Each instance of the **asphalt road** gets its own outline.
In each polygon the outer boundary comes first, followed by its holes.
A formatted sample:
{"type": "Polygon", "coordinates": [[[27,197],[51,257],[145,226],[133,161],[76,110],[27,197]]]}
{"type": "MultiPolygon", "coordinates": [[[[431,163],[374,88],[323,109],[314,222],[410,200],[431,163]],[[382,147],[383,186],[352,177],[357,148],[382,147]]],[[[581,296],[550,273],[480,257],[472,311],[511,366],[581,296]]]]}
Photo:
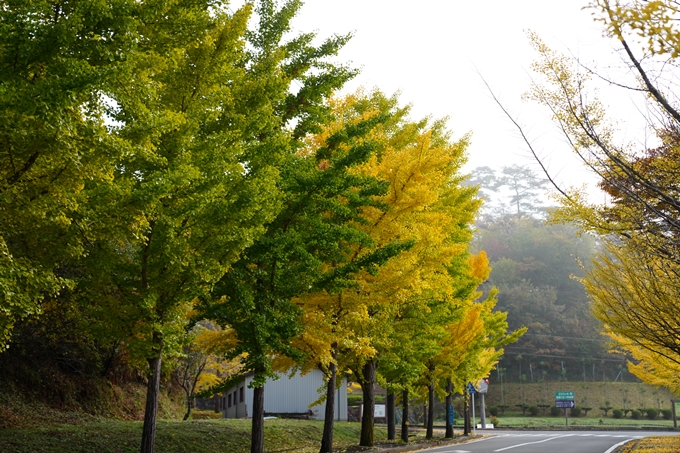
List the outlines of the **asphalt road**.
{"type": "Polygon", "coordinates": [[[678,435],[678,433],[665,431],[661,432],[645,431],[539,431],[524,432],[510,431],[494,431],[490,437],[468,443],[435,448],[426,450],[427,453],[495,453],[499,452],[520,453],[612,453],[617,447],[629,440],[652,436],[678,435]]]}

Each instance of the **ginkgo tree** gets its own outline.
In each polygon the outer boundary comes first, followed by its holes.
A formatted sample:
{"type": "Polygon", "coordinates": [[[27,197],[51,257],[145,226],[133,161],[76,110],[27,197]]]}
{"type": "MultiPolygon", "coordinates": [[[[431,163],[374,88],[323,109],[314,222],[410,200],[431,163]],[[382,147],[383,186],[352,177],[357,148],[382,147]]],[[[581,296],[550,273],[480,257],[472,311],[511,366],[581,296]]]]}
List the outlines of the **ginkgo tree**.
{"type": "Polygon", "coordinates": [[[109,98],[110,134],[120,152],[107,183],[86,188],[91,200],[79,221],[89,228],[84,233],[92,245],[81,264],[83,288],[106,322],[119,326],[130,354],[148,363],[149,378],[141,451],[148,453],[154,449],[157,402],[163,354],[179,348],[185,313],[198,298],[209,298],[213,287],[238,259],[243,250],[265,232],[265,226],[281,208],[280,165],[284,156],[299,145],[296,135],[303,135],[323,117],[325,97],[355,73],[325,60],[343,46],[348,37],[332,37],[314,48],[309,34],[286,41],[284,37],[301,2],[278,2],[263,0],[231,12],[226,2],[134,2],[136,43],[127,56],[122,74],[102,94],[109,98]],[[258,22],[248,25],[254,8],[258,22]],[[303,88],[291,96],[293,82],[303,88]]]}
{"type": "Polygon", "coordinates": [[[642,251],[637,247],[606,238],[603,242],[604,250],[594,262],[583,281],[593,303],[593,313],[604,325],[606,333],[616,341],[621,350],[631,353],[636,362],[628,364],[630,371],[645,381],[657,386],[664,385],[675,393],[680,392],[677,377],[668,379],[680,368],[680,347],[677,340],[680,327],[680,309],[677,304],[678,272],[680,268],[676,264],[642,251]]]}
{"type": "Polygon", "coordinates": [[[384,200],[390,209],[384,212],[374,212],[368,230],[379,242],[397,238],[411,240],[414,246],[386,264],[377,276],[364,275],[359,281],[360,292],[348,295],[357,306],[365,310],[366,316],[354,324],[354,330],[369,339],[375,351],[372,355],[353,353],[352,369],[364,392],[361,445],[373,445],[373,389],[382,351],[392,348],[391,334],[398,325],[393,321],[400,317],[402,310],[419,310],[433,314],[424,320],[430,335],[435,339],[441,332],[441,323],[449,316],[447,302],[451,303],[456,291],[453,278],[447,268],[455,258],[467,252],[467,244],[471,238],[469,227],[480,204],[474,197],[475,190],[461,185],[460,168],[464,162],[467,137],[454,142],[441,122],[427,123],[408,123],[394,134],[394,138],[379,160],[365,170],[383,176],[390,184],[390,190],[384,200]]]}
{"type": "MultiPolygon", "coordinates": [[[[454,257],[445,269],[451,278],[450,283],[451,292],[441,293],[429,291],[406,301],[400,309],[393,322],[394,326],[392,337],[388,343],[389,347],[380,351],[378,372],[379,381],[387,388],[389,400],[387,407],[388,417],[388,436],[395,439],[394,414],[395,394],[401,392],[402,414],[401,439],[408,443],[408,428],[409,396],[416,394],[428,401],[427,436],[432,437],[433,403],[437,375],[440,371],[441,353],[447,342],[463,342],[466,336],[476,337],[483,326],[468,324],[469,330],[464,337],[454,338],[450,332],[451,326],[464,318],[473,300],[480,295],[475,292],[477,283],[481,283],[486,277],[480,280],[474,278],[470,264],[482,263],[484,272],[488,267],[488,261],[476,259],[466,251],[454,257]],[[425,396],[419,391],[426,388],[425,396]],[[469,285],[468,280],[476,284],[469,285]]],[[[468,239],[468,231],[462,230],[464,239],[468,239]]]]}
{"type": "MultiPolygon", "coordinates": [[[[521,328],[515,331],[508,331],[507,313],[495,311],[497,290],[494,288],[482,299],[483,294],[478,290],[479,285],[488,279],[490,270],[488,259],[484,251],[474,254],[464,253],[451,263],[449,270],[453,278],[453,285],[455,289],[449,322],[443,326],[445,334],[440,341],[436,353],[424,359],[424,371],[418,381],[425,394],[421,394],[428,402],[428,412],[426,434],[430,439],[433,435],[434,405],[435,394],[450,407],[453,393],[464,393],[466,384],[471,381],[475,382],[488,375],[490,371],[503,353],[502,347],[515,341],[526,332],[526,328],[521,328]]],[[[452,425],[447,420],[445,437],[453,437],[452,425]]]]}
{"type": "Polygon", "coordinates": [[[385,192],[386,184],[373,176],[360,174],[355,170],[377,153],[377,145],[365,138],[391,118],[387,113],[370,116],[356,123],[347,124],[320,142],[312,142],[282,159],[280,188],[282,192],[283,207],[274,219],[266,225],[266,233],[243,252],[243,256],[214,288],[211,301],[201,306],[204,315],[235,331],[238,341],[229,358],[242,355],[243,372],[253,372],[252,451],[261,451],[263,442],[264,386],[267,379],[276,378],[274,358],[301,362],[305,352],[292,340],[303,330],[303,313],[293,300],[307,293],[345,287],[357,272],[370,272],[402,249],[403,245],[396,242],[374,248],[374,240],[360,228],[367,221],[363,215],[365,209],[383,204],[376,196],[385,192]],[[349,260],[352,249],[363,247],[371,251],[357,260],[349,260]]]}
{"type": "MultiPolygon", "coordinates": [[[[326,403],[324,427],[321,444],[321,451],[332,451],[335,396],[338,373],[347,372],[346,356],[338,353],[347,348],[371,348],[363,339],[357,338],[346,320],[358,314],[344,306],[343,292],[356,289],[356,273],[375,274],[386,261],[411,246],[410,241],[393,240],[379,245],[363,228],[368,222],[364,215],[368,208],[386,209],[382,197],[387,191],[388,184],[383,180],[372,175],[366,175],[359,171],[369,158],[374,158],[384,150],[385,130],[401,120],[406,110],[398,108],[396,98],[388,98],[378,91],[367,95],[361,90],[357,93],[330,100],[333,118],[320,133],[306,137],[307,148],[327,157],[329,146],[335,147],[333,154],[345,154],[355,148],[371,148],[371,153],[366,155],[367,159],[356,162],[344,177],[350,180],[371,180],[379,190],[357,191],[358,187],[351,189],[355,192],[338,200],[343,210],[356,209],[356,216],[344,227],[354,232],[354,240],[341,242],[333,259],[324,261],[324,277],[315,285],[297,296],[293,301],[302,309],[304,330],[292,343],[305,354],[304,361],[294,365],[285,360],[279,361],[278,368],[284,371],[293,366],[305,373],[317,367],[325,374],[327,381],[326,391],[321,398],[326,403]],[[361,205],[356,204],[357,196],[370,197],[361,205]],[[359,248],[366,252],[359,256],[354,252],[359,248]]],[[[323,165],[332,169],[333,162],[329,161],[323,165]]]]}

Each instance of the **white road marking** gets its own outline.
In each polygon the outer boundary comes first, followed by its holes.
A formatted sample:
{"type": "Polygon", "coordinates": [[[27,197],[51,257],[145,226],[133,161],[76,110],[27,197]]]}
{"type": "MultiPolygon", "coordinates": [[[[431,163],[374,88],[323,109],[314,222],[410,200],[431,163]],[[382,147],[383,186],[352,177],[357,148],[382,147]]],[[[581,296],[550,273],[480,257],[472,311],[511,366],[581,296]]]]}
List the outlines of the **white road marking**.
{"type": "Polygon", "coordinates": [[[565,435],[557,436],[534,442],[529,442],[515,445],[495,450],[493,451],[495,452],[499,452],[519,447],[528,445],[541,443],[560,438],[575,436],[572,434],[567,434],[569,435],[565,435]]]}
{"type": "MultiPolygon", "coordinates": [[[[620,446],[621,446],[634,439],[630,438],[628,439],[623,441],[611,447],[603,453],[611,453],[617,448],[620,446]]],[[[619,437],[621,436],[616,436],[619,437]]]]}

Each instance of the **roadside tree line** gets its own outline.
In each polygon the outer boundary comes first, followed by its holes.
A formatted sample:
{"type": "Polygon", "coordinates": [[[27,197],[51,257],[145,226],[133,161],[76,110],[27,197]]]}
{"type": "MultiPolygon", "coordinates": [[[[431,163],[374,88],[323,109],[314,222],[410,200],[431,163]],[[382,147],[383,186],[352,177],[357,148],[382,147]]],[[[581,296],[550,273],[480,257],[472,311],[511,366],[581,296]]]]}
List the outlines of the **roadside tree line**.
{"type": "MultiPolygon", "coordinates": [[[[302,3],[262,0],[232,11],[228,3],[209,1],[171,2],[119,0],[91,3],[26,0],[12,3],[0,10],[0,233],[0,338],[4,349],[11,348],[14,327],[49,310],[59,311],[74,330],[129,367],[149,376],[141,452],[153,452],[161,378],[199,346],[223,359],[223,385],[239,373],[254,372],[252,452],[263,451],[263,383],[279,370],[320,368],[328,379],[327,406],[331,412],[338,373],[351,372],[364,389],[365,409],[360,445],[373,444],[373,384],[378,381],[407,404],[409,392],[446,395],[463,391],[465,382],[487,375],[502,352],[502,346],[517,339],[523,330],[508,333],[504,313],[494,312],[495,290],[482,300],[477,288],[489,275],[487,256],[470,254],[471,224],[479,206],[475,189],[462,185],[467,137],[453,141],[442,120],[412,121],[396,99],[376,91],[339,97],[332,96],[357,72],[331,61],[350,36],[334,36],[314,46],[315,34],[290,35],[290,22],[302,3]],[[205,319],[222,327],[196,339],[192,328],[205,319]]],[[[332,451],[332,417],[327,417],[320,451],[332,451]]],[[[196,383],[178,378],[190,395],[196,383]]]]}

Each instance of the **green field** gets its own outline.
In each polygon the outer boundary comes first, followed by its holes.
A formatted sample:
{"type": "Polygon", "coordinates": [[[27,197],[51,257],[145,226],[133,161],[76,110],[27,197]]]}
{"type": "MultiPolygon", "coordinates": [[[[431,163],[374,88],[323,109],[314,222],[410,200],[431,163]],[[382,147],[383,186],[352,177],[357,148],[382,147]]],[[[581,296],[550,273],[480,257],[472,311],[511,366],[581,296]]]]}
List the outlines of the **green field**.
{"type": "MultiPolygon", "coordinates": [[[[568,421],[569,427],[577,428],[580,427],[591,427],[601,429],[634,428],[672,428],[673,424],[672,420],[650,420],[644,419],[638,420],[634,420],[630,418],[615,419],[611,417],[569,417],[568,421]]],[[[525,428],[532,429],[553,428],[558,429],[565,428],[565,417],[547,417],[537,416],[537,417],[513,415],[498,417],[500,429],[507,428],[525,428]]],[[[476,424],[480,423],[478,416],[476,424]]]]}

